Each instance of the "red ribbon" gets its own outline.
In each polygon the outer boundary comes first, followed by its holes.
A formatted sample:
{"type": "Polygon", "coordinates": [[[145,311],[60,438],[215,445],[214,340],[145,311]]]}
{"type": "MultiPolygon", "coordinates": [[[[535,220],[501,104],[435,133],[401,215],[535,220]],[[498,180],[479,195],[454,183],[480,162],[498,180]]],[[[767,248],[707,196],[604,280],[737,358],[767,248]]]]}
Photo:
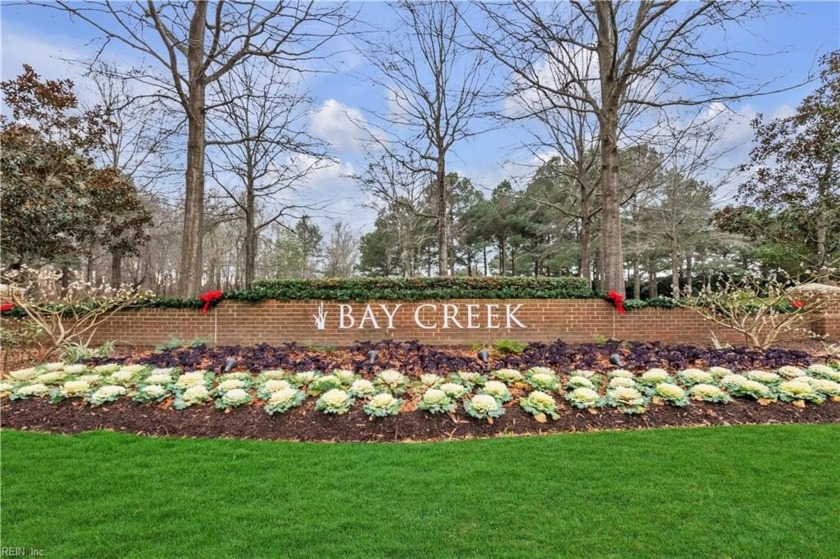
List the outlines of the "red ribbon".
{"type": "Polygon", "coordinates": [[[802,301],[797,300],[791,302],[791,306],[796,309],[800,309],[804,306],[804,302],[802,301]]]}
{"type": "Polygon", "coordinates": [[[623,304],[624,296],[614,291],[610,291],[607,295],[607,298],[611,300],[614,306],[619,314],[625,314],[625,310],[623,304]]]}
{"type": "Polygon", "coordinates": [[[14,309],[16,305],[9,303],[11,304],[6,304],[0,305],[0,312],[3,312],[8,311],[14,309]]]}
{"type": "Polygon", "coordinates": [[[198,296],[198,299],[205,303],[202,309],[202,314],[206,314],[211,304],[217,302],[221,299],[223,295],[222,291],[217,290],[215,291],[210,291],[198,296]]]}

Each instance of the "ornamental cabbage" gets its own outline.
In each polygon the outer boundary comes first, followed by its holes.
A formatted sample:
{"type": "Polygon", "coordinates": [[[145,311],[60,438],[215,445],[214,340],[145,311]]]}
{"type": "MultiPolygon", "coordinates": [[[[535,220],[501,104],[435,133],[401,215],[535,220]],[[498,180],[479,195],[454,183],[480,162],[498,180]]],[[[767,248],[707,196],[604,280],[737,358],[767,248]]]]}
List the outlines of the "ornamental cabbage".
{"type": "Polygon", "coordinates": [[[478,394],[469,399],[464,401],[464,407],[467,414],[478,419],[494,418],[499,417],[504,414],[504,409],[500,402],[495,398],[487,394],[478,394]]]}
{"type": "Polygon", "coordinates": [[[815,377],[831,380],[835,382],[840,382],[840,371],[837,370],[828,365],[816,364],[808,366],[808,371],[815,377]]]}
{"type": "Polygon", "coordinates": [[[584,388],[595,389],[596,387],[592,381],[585,377],[578,375],[574,375],[569,378],[567,382],[567,389],[572,390],[576,388],[584,388]]]}
{"type": "Polygon", "coordinates": [[[27,368],[13,371],[7,374],[15,380],[22,381],[30,380],[37,375],[38,371],[33,367],[27,368]]]}
{"type": "Polygon", "coordinates": [[[306,394],[302,391],[289,386],[271,393],[269,398],[264,408],[266,412],[270,415],[277,413],[283,413],[294,407],[300,406],[303,402],[306,394]]]}
{"type": "Polygon", "coordinates": [[[824,395],[818,391],[809,383],[803,380],[796,379],[783,382],[778,385],[777,390],[780,399],[787,402],[792,402],[798,400],[804,400],[819,404],[823,403],[825,399],[824,395]]]}
{"type": "Polygon", "coordinates": [[[521,398],[519,402],[521,407],[527,412],[535,416],[542,414],[549,416],[556,420],[559,417],[556,410],[556,402],[552,396],[542,391],[532,391],[527,397],[521,398]]]}
{"type": "Polygon", "coordinates": [[[717,378],[721,379],[729,375],[733,374],[732,370],[728,368],[719,366],[713,366],[709,368],[709,373],[710,373],[717,378]]]}
{"type": "Polygon", "coordinates": [[[50,387],[42,383],[34,383],[34,384],[19,386],[10,396],[10,400],[27,399],[33,396],[42,396],[51,391],[50,387]]]}
{"type": "Polygon", "coordinates": [[[440,389],[435,388],[431,388],[425,391],[417,405],[418,409],[432,413],[446,413],[450,412],[455,408],[455,404],[447,393],[440,389]]]}
{"type": "Polygon", "coordinates": [[[114,401],[128,392],[128,389],[122,386],[114,385],[106,385],[101,387],[89,394],[86,400],[91,406],[97,406],[105,403],[114,401]]]}
{"type": "Polygon", "coordinates": [[[654,389],[654,394],[658,397],[672,405],[680,407],[688,406],[689,402],[685,390],[678,386],[673,384],[663,382],[657,385],[654,389]]]}
{"type": "Polygon", "coordinates": [[[162,401],[170,395],[169,390],[164,386],[160,384],[148,384],[138,389],[133,398],[136,401],[141,403],[158,402],[162,401]]]}
{"type": "Polygon", "coordinates": [[[751,380],[763,383],[763,384],[772,385],[778,384],[781,380],[780,376],[774,373],[760,370],[752,370],[747,372],[745,376],[751,380]]]}
{"type": "Polygon", "coordinates": [[[638,381],[648,386],[655,386],[661,383],[668,382],[672,382],[672,378],[666,370],[659,368],[653,368],[643,373],[638,381]]]}
{"type": "MultiPolygon", "coordinates": [[[[549,373],[545,372],[538,372],[530,374],[527,378],[527,381],[534,389],[544,391],[549,390],[547,391],[557,390],[559,387],[559,380],[553,371],[549,373]]],[[[530,370],[531,371],[539,369],[545,370],[545,368],[538,367],[530,370]]]]}
{"type": "Polygon", "coordinates": [[[517,370],[508,368],[504,368],[492,372],[490,376],[496,380],[503,382],[508,385],[511,385],[524,380],[524,376],[517,370]]]}
{"type": "Polygon", "coordinates": [[[615,377],[609,380],[607,387],[608,389],[625,388],[636,388],[636,382],[634,378],[622,377],[615,377]]]}
{"type": "Polygon", "coordinates": [[[108,374],[113,373],[121,369],[123,367],[119,364],[115,363],[108,363],[110,364],[105,364],[94,367],[93,370],[94,372],[108,374]]]}
{"type": "Polygon", "coordinates": [[[783,377],[790,379],[807,375],[806,374],[805,371],[799,367],[787,365],[780,367],[776,372],[783,377]]]}
{"type": "Polygon", "coordinates": [[[709,402],[720,403],[727,403],[731,401],[731,397],[719,387],[715,385],[702,383],[694,385],[689,391],[689,394],[692,399],[709,402]]]}
{"type": "Polygon", "coordinates": [[[512,395],[507,387],[503,382],[497,381],[487,381],[483,388],[478,392],[481,394],[487,394],[495,398],[501,402],[506,402],[512,399],[512,395]]]}
{"type": "Polygon", "coordinates": [[[580,409],[594,408],[601,407],[604,402],[596,390],[584,387],[577,388],[565,395],[565,399],[573,406],[580,409]]]}
{"type": "Polygon", "coordinates": [[[465,395],[468,391],[466,387],[460,384],[449,382],[451,383],[443,383],[439,388],[451,398],[457,399],[465,395]]]}
{"type": "Polygon", "coordinates": [[[216,402],[216,407],[222,409],[226,409],[249,404],[253,401],[253,397],[249,394],[247,390],[240,388],[233,388],[222,395],[216,402]]]}
{"type": "Polygon", "coordinates": [[[378,394],[365,404],[363,405],[363,409],[371,418],[378,417],[392,416],[398,414],[404,402],[400,399],[395,398],[388,392],[378,394]]]}
{"type": "Polygon", "coordinates": [[[338,389],[333,389],[324,393],[316,402],[316,408],[326,413],[339,414],[344,414],[349,410],[353,403],[352,397],[345,391],[338,389]]]}
{"type": "Polygon", "coordinates": [[[677,373],[677,376],[682,383],[688,387],[700,384],[711,384],[714,382],[715,378],[712,373],[698,369],[692,368],[682,370],[677,373]]]}
{"type": "Polygon", "coordinates": [[[616,407],[625,413],[630,414],[643,413],[646,409],[647,400],[640,391],[634,388],[626,387],[618,387],[608,391],[606,402],[610,405],[616,407]]]}
{"type": "Polygon", "coordinates": [[[361,397],[371,395],[375,393],[376,389],[372,382],[364,379],[356,379],[351,385],[349,389],[350,394],[355,397],[361,397]]]}

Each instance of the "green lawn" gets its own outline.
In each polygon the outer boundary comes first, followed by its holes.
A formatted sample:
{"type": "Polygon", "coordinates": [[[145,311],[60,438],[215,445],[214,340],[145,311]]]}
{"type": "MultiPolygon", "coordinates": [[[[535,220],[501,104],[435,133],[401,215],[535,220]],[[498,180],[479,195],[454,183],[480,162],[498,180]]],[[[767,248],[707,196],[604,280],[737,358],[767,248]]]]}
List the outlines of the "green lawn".
{"type": "Polygon", "coordinates": [[[598,433],[418,444],[327,444],[210,440],[155,439],[103,432],[71,437],[8,431],[2,431],[2,546],[44,549],[44,557],[631,557],[840,557],[840,425],[772,426],[598,433]]]}

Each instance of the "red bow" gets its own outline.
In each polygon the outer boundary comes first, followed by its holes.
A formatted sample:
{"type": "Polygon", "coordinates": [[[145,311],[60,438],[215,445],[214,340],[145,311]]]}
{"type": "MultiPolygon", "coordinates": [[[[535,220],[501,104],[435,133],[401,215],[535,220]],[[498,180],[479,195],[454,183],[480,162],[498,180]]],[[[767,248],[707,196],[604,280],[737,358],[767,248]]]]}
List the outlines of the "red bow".
{"type": "Polygon", "coordinates": [[[797,300],[791,302],[791,306],[796,309],[800,309],[804,306],[804,302],[802,301],[797,300]]]}
{"type": "Polygon", "coordinates": [[[206,314],[211,304],[219,301],[223,296],[223,292],[218,290],[214,291],[210,291],[204,294],[198,296],[198,299],[205,303],[202,309],[202,314],[206,314]]]}
{"type": "Polygon", "coordinates": [[[625,310],[623,304],[624,296],[614,291],[610,291],[607,295],[607,298],[611,300],[614,306],[619,314],[625,314],[625,310]]]}
{"type": "Polygon", "coordinates": [[[11,304],[6,304],[0,305],[0,312],[3,312],[8,311],[14,309],[16,305],[9,303],[11,304]]]}

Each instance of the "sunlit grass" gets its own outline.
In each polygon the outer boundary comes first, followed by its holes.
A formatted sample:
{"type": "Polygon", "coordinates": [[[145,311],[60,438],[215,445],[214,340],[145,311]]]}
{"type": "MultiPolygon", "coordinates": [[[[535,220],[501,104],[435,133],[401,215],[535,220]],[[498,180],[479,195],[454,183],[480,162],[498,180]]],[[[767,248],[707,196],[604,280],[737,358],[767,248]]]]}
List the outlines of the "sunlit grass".
{"type": "Polygon", "coordinates": [[[143,438],[107,432],[62,436],[2,431],[2,546],[37,548],[52,557],[677,557],[840,557],[840,524],[837,519],[840,472],[840,425],[781,426],[592,433],[421,444],[333,444],[143,438]]]}

